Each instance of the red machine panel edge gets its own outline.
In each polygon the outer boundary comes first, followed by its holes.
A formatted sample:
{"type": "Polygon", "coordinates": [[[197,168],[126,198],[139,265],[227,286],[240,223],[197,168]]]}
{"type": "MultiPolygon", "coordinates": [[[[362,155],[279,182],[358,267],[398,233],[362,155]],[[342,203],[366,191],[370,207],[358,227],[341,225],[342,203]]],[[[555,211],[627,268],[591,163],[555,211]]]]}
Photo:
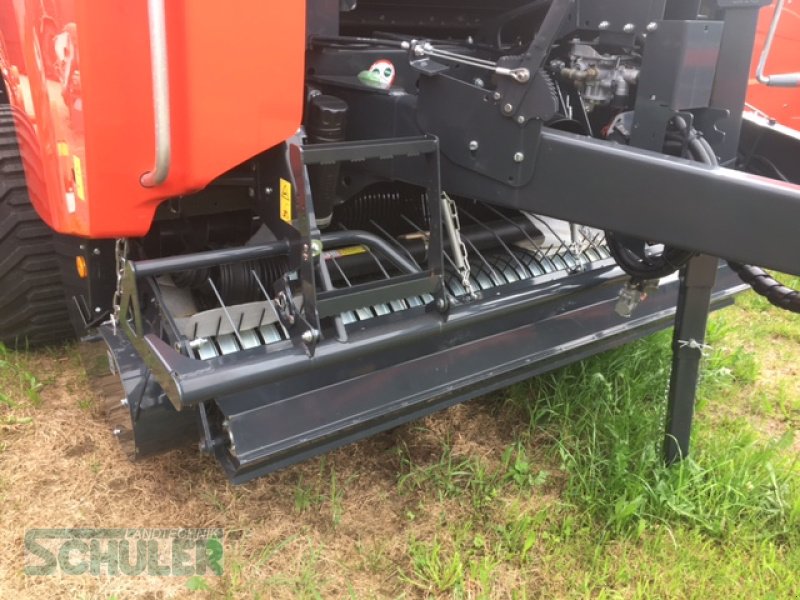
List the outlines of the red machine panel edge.
{"type": "Polygon", "coordinates": [[[304,67],[305,3],[293,3],[277,12],[271,3],[243,0],[236,10],[223,10],[217,2],[198,0],[165,3],[171,95],[172,166],[165,184],[148,190],[141,185],[140,176],[151,167],[154,157],[154,127],[147,2],[93,2],[89,0],[0,0],[0,28],[2,32],[2,68],[11,103],[36,127],[38,146],[23,148],[30,161],[39,161],[44,169],[44,188],[31,194],[39,215],[55,230],[84,237],[101,238],[144,235],[149,229],[156,206],[164,199],[200,189],[222,173],[292,135],[301,123],[304,67]]]}

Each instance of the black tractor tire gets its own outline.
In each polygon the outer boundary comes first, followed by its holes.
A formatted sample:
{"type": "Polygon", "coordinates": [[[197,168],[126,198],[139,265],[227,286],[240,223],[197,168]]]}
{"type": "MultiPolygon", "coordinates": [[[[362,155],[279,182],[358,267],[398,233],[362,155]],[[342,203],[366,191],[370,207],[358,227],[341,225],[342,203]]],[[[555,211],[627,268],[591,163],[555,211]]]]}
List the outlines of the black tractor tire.
{"type": "Polygon", "coordinates": [[[0,105],[0,342],[13,349],[24,349],[57,344],[76,336],[69,319],[59,264],[54,247],[54,232],[41,219],[31,204],[26,177],[42,185],[43,177],[40,161],[28,160],[24,167],[17,136],[26,141],[26,147],[35,148],[35,132],[25,117],[15,119],[15,109],[7,105],[0,105]]]}

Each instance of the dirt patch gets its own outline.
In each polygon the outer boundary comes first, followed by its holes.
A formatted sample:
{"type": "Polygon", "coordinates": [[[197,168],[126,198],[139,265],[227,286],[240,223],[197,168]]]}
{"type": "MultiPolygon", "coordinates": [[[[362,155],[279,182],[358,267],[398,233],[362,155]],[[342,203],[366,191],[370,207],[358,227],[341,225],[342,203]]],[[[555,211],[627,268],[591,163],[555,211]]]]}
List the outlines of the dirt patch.
{"type": "Polygon", "coordinates": [[[0,598],[64,598],[87,597],[164,598],[226,594],[232,597],[246,597],[269,590],[269,597],[303,597],[305,584],[327,597],[394,597],[401,593],[396,574],[407,568],[406,547],[412,526],[416,537],[433,536],[441,521],[443,509],[454,520],[462,509],[456,501],[429,511],[421,505],[419,495],[398,490],[404,451],[414,463],[424,464],[438,459],[446,442],[457,455],[481,457],[494,464],[514,437],[515,424],[497,418],[495,401],[486,400],[464,405],[238,487],[231,487],[214,461],[189,449],[130,464],[120,452],[95,402],[78,362],[44,357],[27,366],[44,382],[38,406],[16,406],[13,414],[24,421],[0,433],[4,450],[0,454],[0,525],[13,552],[0,554],[0,598]],[[219,527],[225,529],[226,575],[221,581],[209,577],[210,592],[190,592],[185,578],[115,577],[32,577],[24,575],[23,537],[30,528],[77,528],[180,528],[219,527]]]}

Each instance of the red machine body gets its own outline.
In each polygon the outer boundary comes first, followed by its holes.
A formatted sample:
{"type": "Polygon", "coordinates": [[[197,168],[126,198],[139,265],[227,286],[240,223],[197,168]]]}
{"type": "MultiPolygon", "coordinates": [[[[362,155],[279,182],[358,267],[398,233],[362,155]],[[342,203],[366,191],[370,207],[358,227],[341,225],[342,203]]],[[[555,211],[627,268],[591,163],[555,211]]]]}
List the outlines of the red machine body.
{"type": "MultiPolygon", "coordinates": [[[[775,3],[770,7],[764,8],[760,14],[747,101],[750,107],[785,126],[800,131],[800,87],[787,88],[769,87],[759,82],[756,77],[756,66],[763,49],[776,7],[775,3]]],[[[800,2],[788,0],[779,23],[767,66],[767,73],[790,73],[800,71],[800,2]]]]}
{"type": "Polygon", "coordinates": [[[41,161],[45,181],[29,181],[33,204],[48,225],[59,232],[94,238],[141,236],[149,230],[156,207],[163,199],[199,190],[220,174],[291,136],[301,123],[304,64],[305,2],[289,2],[276,11],[274,3],[257,0],[240,0],[233,11],[213,0],[181,0],[166,2],[172,150],[172,160],[168,178],[162,185],[147,189],[140,184],[140,176],[151,168],[154,160],[154,116],[147,2],[108,0],[0,0],[1,62],[10,102],[35,125],[39,146],[22,148],[28,159],[41,161]]]}

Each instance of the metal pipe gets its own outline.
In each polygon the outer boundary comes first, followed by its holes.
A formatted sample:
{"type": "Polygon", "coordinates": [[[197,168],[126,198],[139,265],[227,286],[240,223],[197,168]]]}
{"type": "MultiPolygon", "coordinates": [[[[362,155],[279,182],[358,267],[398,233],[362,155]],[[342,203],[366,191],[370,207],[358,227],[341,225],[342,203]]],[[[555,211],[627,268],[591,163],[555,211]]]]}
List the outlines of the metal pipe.
{"type": "Polygon", "coordinates": [[[323,248],[328,249],[341,246],[362,244],[368,247],[379,251],[397,267],[406,273],[411,274],[416,274],[421,272],[418,266],[408,260],[382,239],[372,234],[362,231],[342,231],[326,233],[321,238],[323,248]]]}
{"type": "Polygon", "coordinates": [[[141,186],[150,188],[161,185],[166,179],[169,173],[171,162],[171,135],[169,73],[166,28],[165,7],[165,0],[148,0],[148,14],[150,41],[152,83],[153,91],[154,125],[155,141],[155,156],[153,168],[141,176],[140,180],[141,186]]]}
{"type": "Polygon", "coordinates": [[[131,269],[137,278],[152,277],[177,272],[214,266],[221,264],[228,264],[285,255],[289,254],[289,243],[285,240],[280,240],[266,245],[219,250],[162,258],[130,262],[131,269]]]}

